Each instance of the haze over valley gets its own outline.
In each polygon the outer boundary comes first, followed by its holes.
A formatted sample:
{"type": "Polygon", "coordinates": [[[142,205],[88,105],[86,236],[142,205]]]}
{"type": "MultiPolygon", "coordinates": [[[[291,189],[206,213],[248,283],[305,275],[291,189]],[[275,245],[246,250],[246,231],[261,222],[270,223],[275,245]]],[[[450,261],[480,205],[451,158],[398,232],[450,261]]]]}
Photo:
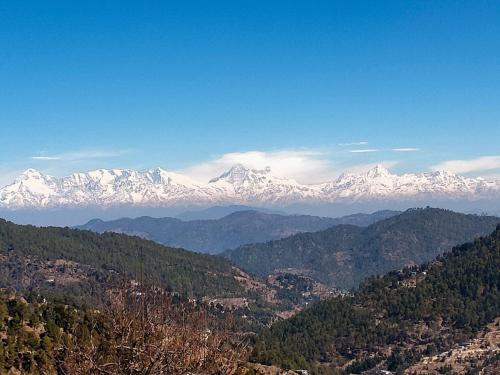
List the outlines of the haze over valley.
{"type": "Polygon", "coordinates": [[[200,183],[186,176],[164,170],[160,168],[146,171],[104,169],[57,178],[29,169],[16,178],[14,182],[0,189],[0,212],[4,212],[4,216],[19,222],[46,225],[76,225],[99,216],[108,219],[143,215],[166,216],[218,205],[247,205],[296,214],[308,214],[335,217],[362,212],[366,213],[391,207],[402,209],[426,204],[465,211],[494,212],[500,209],[500,180],[465,177],[445,171],[427,173],[395,175],[379,164],[365,173],[356,174],[345,173],[333,181],[316,184],[301,184],[292,179],[274,176],[270,169],[258,170],[236,165],[223,174],[204,183],[200,183]]]}

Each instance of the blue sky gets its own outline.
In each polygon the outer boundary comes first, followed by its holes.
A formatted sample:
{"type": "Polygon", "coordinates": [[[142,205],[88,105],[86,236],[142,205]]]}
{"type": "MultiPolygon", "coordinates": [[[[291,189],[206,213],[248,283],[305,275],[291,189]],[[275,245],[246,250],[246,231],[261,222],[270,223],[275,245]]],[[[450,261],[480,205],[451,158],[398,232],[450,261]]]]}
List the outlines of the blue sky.
{"type": "Polygon", "coordinates": [[[0,2],[0,125],[3,135],[0,150],[0,183],[6,183],[29,166],[56,175],[98,168],[162,168],[183,171],[204,178],[239,160],[259,167],[265,164],[306,182],[329,178],[345,170],[359,170],[380,162],[395,172],[420,172],[444,167],[469,175],[500,176],[500,2],[491,1],[337,1],[182,1],[88,1],[0,2]]]}

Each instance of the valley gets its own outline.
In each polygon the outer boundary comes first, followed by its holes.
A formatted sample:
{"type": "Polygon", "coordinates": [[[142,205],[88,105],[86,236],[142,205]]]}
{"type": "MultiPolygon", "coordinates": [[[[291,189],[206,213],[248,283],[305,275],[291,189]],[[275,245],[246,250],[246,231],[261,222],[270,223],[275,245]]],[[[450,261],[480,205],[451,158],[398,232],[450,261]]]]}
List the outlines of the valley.
{"type": "Polygon", "coordinates": [[[0,1],[0,375],[500,375],[500,1],[26,1],[0,1]]]}
{"type": "Polygon", "coordinates": [[[500,222],[496,217],[468,215],[440,209],[426,208],[399,212],[386,211],[369,215],[354,215],[336,219],[307,216],[287,216],[251,211],[238,211],[220,219],[187,221],[145,218],[113,222],[91,221],[91,229],[102,233],[68,228],[23,226],[4,221],[0,222],[0,286],[8,295],[23,296],[31,300],[74,306],[85,315],[91,306],[100,306],[129,284],[127,293],[153,287],[151,298],[160,290],[167,296],[214,314],[210,319],[215,325],[223,316],[232,317],[231,340],[242,341],[251,353],[238,352],[239,359],[232,371],[243,374],[267,374],[279,371],[307,369],[313,374],[332,374],[361,371],[369,374],[378,369],[418,374],[438,372],[443,368],[469,369],[473,366],[494,367],[498,350],[496,323],[487,323],[498,315],[497,233],[458,248],[453,246],[489,234],[500,222]],[[205,239],[224,230],[253,237],[259,227],[269,232],[257,234],[267,236],[278,228],[288,228],[281,235],[292,228],[306,229],[331,225],[328,229],[294,234],[278,240],[241,246],[217,256],[198,253],[159,244],[150,240],[117,232],[136,234],[131,228],[155,228],[157,235],[175,235],[163,221],[192,225],[188,237],[194,242],[198,233],[205,239]],[[456,290],[458,281],[448,272],[459,272],[456,277],[476,277],[466,282],[480,283],[481,295],[471,289],[466,296],[471,313],[448,306],[456,298],[464,298],[456,290]],[[440,293],[448,299],[428,305],[424,298],[432,298],[433,293],[440,293]],[[480,321],[473,319],[475,309],[482,309],[480,321]],[[481,343],[481,337],[492,338],[486,348],[481,343]],[[469,349],[465,352],[456,345],[468,340],[471,344],[459,344],[469,349]],[[494,333],[476,333],[484,328],[494,333]],[[476,267],[472,274],[467,267],[476,267]],[[334,341],[335,350],[328,349],[334,341]],[[254,233],[245,229],[255,227],[254,233]]]}
{"type": "Polygon", "coordinates": [[[350,225],[338,225],[325,230],[309,233],[300,233],[283,239],[257,244],[249,244],[224,252],[223,256],[247,271],[261,277],[265,277],[281,270],[313,278],[327,285],[341,289],[349,289],[357,287],[362,280],[369,276],[380,274],[393,270],[420,264],[431,260],[454,246],[491,232],[500,221],[498,217],[479,215],[467,215],[447,210],[427,208],[411,209],[387,219],[380,220],[366,227],[361,227],[350,225]]]}
{"type": "Polygon", "coordinates": [[[380,220],[396,215],[399,211],[380,211],[369,214],[355,214],[337,218],[321,217],[306,215],[286,215],[272,214],[248,210],[234,212],[219,219],[185,221],[174,218],[167,218],[140,217],[134,219],[126,218],[110,221],[92,220],[75,228],[90,230],[100,233],[107,232],[113,232],[139,236],[165,245],[184,248],[200,252],[217,253],[246,244],[262,242],[287,237],[300,232],[312,232],[342,224],[366,226],[380,220]]]}

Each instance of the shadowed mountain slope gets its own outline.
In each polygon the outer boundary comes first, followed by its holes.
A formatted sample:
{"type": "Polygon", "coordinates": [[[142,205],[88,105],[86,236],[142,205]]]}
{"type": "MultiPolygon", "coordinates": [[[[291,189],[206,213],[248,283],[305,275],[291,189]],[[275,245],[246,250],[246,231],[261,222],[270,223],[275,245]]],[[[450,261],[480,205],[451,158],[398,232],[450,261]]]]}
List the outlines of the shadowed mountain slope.
{"type": "Polygon", "coordinates": [[[399,215],[375,223],[365,228],[349,225],[339,225],[326,230],[312,233],[300,233],[284,239],[258,244],[245,245],[239,248],[225,252],[223,255],[240,267],[253,274],[264,277],[278,270],[284,270],[313,277],[326,284],[341,288],[352,288],[365,278],[374,274],[381,274],[394,269],[400,269],[406,266],[417,265],[430,260],[457,245],[491,232],[500,221],[500,217],[469,215],[441,209],[426,208],[428,209],[410,209],[399,215]]]}
{"type": "Polygon", "coordinates": [[[93,220],[84,225],[77,227],[102,233],[108,231],[136,235],[167,245],[179,247],[201,252],[217,253],[227,249],[234,248],[244,244],[262,242],[275,239],[280,239],[301,232],[307,232],[325,229],[340,224],[368,225],[376,221],[395,215],[397,211],[381,211],[370,214],[357,214],[338,218],[320,217],[304,215],[286,215],[272,214],[254,211],[238,211],[217,220],[204,220],[184,221],[170,217],[163,218],[141,217],[133,219],[125,218],[111,221],[93,220]]]}
{"type": "MultiPolygon", "coordinates": [[[[288,368],[308,368],[315,374],[364,373],[378,374],[382,369],[399,373],[424,357],[443,353],[444,359],[448,350],[459,345],[463,346],[500,315],[500,225],[490,236],[477,239],[473,242],[456,247],[450,252],[423,266],[391,272],[383,277],[370,279],[351,297],[335,298],[318,303],[289,319],[276,324],[258,339],[254,349],[253,360],[265,364],[273,364],[288,368]]],[[[498,340],[497,350],[478,352],[485,366],[490,360],[498,361],[498,340]]],[[[453,368],[447,368],[443,362],[443,368],[432,373],[455,373],[453,368]]],[[[471,351],[469,358],[475,356],[471,351]]]]}

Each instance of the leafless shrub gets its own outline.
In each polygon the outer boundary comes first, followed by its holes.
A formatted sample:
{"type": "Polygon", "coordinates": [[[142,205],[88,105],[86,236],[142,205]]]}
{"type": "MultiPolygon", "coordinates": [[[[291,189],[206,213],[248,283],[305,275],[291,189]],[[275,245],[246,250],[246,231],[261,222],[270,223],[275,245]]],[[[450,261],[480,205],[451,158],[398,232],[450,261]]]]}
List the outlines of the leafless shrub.
{"type": "Polygon", "coordinates": [[[146,288],[129,288],[123,287],[110,293],[103,308],[86,313],[85,321],[77,323],[65,350],[65,355],[60,367],[60,374],[82,375],[97,374],[143,375],[178,374],[230,374],[235,372],[244,351],[241,344],[235,341],[230,329],[232,324],[229,318],[214,317],[204,306],[178,301],[169,294],[157,288],[151,286],[146,288]]]}

